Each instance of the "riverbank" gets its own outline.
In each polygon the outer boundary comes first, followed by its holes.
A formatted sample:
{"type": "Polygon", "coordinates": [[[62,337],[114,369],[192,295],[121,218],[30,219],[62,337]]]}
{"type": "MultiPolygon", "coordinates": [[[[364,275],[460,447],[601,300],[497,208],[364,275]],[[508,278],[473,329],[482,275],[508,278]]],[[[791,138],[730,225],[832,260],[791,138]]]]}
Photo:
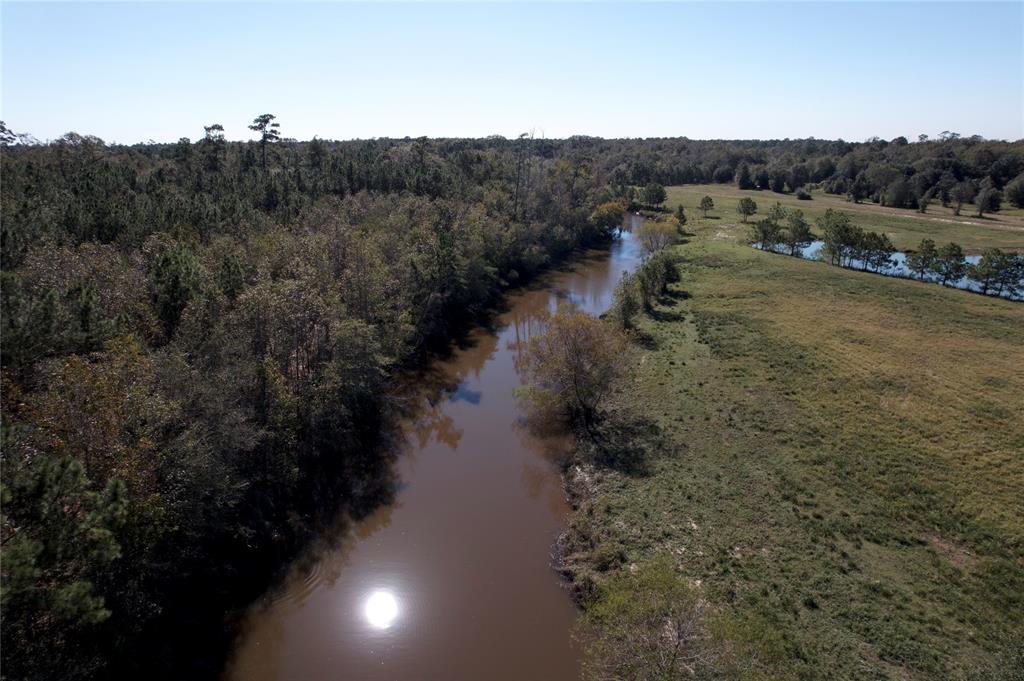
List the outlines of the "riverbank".
{"type": "Polygon", "coordinates": [[[586,607],[584,625],[606,626],[601,614],[623,601],[638,602],[668,585],[683,583],[707,606],[702,615],[708,635],[697,644],[743,679],[967,678],[1006,649],[1006,636],[1024,636],[1024,504],[1023,425],[1015,415],[1024,412],[1024,351],[1019,343],[1024,314],[1021,305],[899,279],[880,277],[756,251],[705,232],[691,244],[677,247],[683,259],[683,279],[640,324],[635,341],[635,379],[618,390],[615,409],[649,419],[650,444],[637,453],[645,465],[629,471],[577,464],[568,470],[575,508],[564,545],[564,565],[586,607]],[[643,580],[656,556],[671,562],[676,580],[643,580]]]}
{"type": "Polygon", "coordinates": [[[563,528],[569,511],[555,465],[570,445],[565,436],[540,436],[524,429],[514,391],[521,383],[517,358],[532,333],[543,328],[543,317],[566,300],[594,315],[606,310],[622,273],[634,266],[640,256],[628,232],[605,249],[591,249],[564,266],[542,274],[532,284],[509,292],[499,313],[454,344],[450,355],[433,361],[401,401],[409,406],[401,423],[395,497],[376,511],[327,537],[294,565],[286,580],[253,605],[246,616],[225,678],[249,681],[288,679],[333,679],[341,668],[363,679],[423,678],[468,679],[578,678],[580,652],[571,635],[577,611],[550,565],[550,548],[563,528]]]}

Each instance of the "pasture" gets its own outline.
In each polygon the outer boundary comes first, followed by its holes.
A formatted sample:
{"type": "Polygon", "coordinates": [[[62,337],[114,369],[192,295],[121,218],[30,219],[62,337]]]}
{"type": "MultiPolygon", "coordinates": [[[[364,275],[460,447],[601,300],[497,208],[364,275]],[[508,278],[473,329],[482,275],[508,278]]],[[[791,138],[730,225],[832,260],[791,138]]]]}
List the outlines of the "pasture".
{"type": "Polygon", "coordinates": [[[922,239],[930,238],[938,243],[955,242],[960,244],[967,254],[979,254],[987,248],[996,247],[1009,251],[1024,252],[1024,210],[1012,208],[1007,202],[1001,211],[978,218],[972,205],[964,205],[960,216],[954,216],[951,208],[944,208],[937,202],[931,204],[925,214],[906,209],[887,208],[867,201],[857,204],[848,201],[842,196],[826,194],[820,190],[811,190],[812,200],[798,200],[794,194],[782,194],[764,190],[741,190],[732,185],[711,184],[667,187],[666,208],[673,212],[678,204],[684,205],[689,221],[688,228],[735,227],[743,218],[737,211],[737,203],[742,196],[752,198],[757,204],[758,212],[747,220],[754,221],[764,217],[777,200],[786,208],[800,208],[812,223],[829,208],[851,213],[855,223],[865,229],[888,234],[894,245],[902,251],[915,249],[922,239]],[[704,195],[712,196],[715,206],[706,219],[698,207],[704,195]]]}
{"type": "MultiPolygon", "coordinates": [[[[891,279],[758,251],[719,237],[713,229],[678,250],[683,258],[681,282],[640,325],[635,341],[635,377],[618,391],[616,408],[641,413],[658,424],[662,444],[651,456],[646,475],[595,469],[588,494],[574,516],[572,531],[594,545],[586,577],[596,581],[654,555],[671,555],[680,571],[710,603],[714,632],[747,660],[744,678],[803,679],[912,679],[967,678],[1006,649],[1008,637],[1024,635],[1024,372],[1024,305],[905,280],[891,279]]],[[[672,190],[690,206],[702,189],[672,190]]]]}

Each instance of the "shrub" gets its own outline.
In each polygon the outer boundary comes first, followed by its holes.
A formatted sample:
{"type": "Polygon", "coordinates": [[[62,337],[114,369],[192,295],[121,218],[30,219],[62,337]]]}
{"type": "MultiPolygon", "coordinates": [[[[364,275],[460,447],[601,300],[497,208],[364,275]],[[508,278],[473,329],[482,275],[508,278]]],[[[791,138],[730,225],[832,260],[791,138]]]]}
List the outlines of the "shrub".
{"type": "Polygon", "coordinates": [[[705,625],[703,606],[698,596],[677,571],[670,556],[662,553],[636,568],[620,572],[601,587],[595,600],[588,608],[581,623],[581,637],[585,643],[585,674],[590,679],[630,679],[649,681],[689,678],[706,678],[711,671],[715,659],[705,625]]]}
{"type": "Polygon", "coordinates": [[[527,380],[527,387],[520,392],[535,412],[545,415],[557,415],[572,424],[589,430],[597,419],[614,383],[625,371],[625,337],[602,321],[574,308],[562,306],[548,321],[544,332],[531,338],[518,362],[527,380]]]}

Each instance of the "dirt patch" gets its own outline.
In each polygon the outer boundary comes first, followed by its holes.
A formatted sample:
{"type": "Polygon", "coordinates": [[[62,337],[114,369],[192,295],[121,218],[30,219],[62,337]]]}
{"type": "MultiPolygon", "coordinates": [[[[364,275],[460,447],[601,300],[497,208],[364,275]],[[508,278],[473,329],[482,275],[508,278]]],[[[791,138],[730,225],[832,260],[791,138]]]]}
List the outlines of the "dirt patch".
{"type": "Polygon", "coordinates": [[[971,570],[980,560],[977,555],[962,545],[944,538],[934,533],[926,534],[926,538],[933,547],[940,555],[951,563],[964,570],[971,570]]]}

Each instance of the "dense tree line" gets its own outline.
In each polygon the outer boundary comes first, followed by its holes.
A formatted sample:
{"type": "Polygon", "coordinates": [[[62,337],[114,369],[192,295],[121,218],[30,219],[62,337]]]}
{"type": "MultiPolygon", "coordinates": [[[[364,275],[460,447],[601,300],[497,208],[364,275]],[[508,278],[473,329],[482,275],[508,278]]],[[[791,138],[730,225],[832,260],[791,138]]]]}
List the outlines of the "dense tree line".
{"type": "MultiPolygon", "coordinates": [[[[222,612],[259,592],[273,568],[298,547],[319,515],[368,510],[391,493],[386,440],[390,413],[389,377],[411,366],[494,302],[496,295],[581,246],[607,237],[638,198],[655,207],[666,200],[663,185],[714,182],[792,192],[813,184],[860,199],[920,210],[931,200],[995,211],[1003,200],[1024,206],[1024,145],[975,138],[857,143],[814,140],[754,141],[539,139],[381,139],[349,142],[288,140],[275,116],[263,113],[249,125],[260,139],[247,143],[228,142],[221,124],[209,124],[197,141],[123,146],[72,133],[45,145],[0,125],[0,208],[3,515],[1,522],[4,673],[9,678],[96,678],[162,674],[174,678],[219,675],[222,612]]],[[[683,211],[645,236],[651,256],[620,288],[620,306],[649,307],[676,272],[662,246],[687,220],[683,211]]],[[[802,217],[771,215],[757,227],[775,225],[792,251],[810,237],[802,217]]],[[[1002,291],[998,271],[1017,258],[994,253],[974,271],[1002,291]]]]}
{"type": "MultiPolygon", "coordinates": [[[[1024,208],[1024,141],[1008,142],[986,140],[976,136],[966,138],[947,132],[932,140],[923,135],[913,143],[902,137],[889,141],[874,139],[861,143],[812,139],[796,140],[705,141],[680,138],[637,140],[586,140],[591,153],[599,160],[597,170],[613,184],[650,188],[654,185],[706,184],[711,183],[734,184],[741,189],[758,189],[796,194],[799,198],[811,198],[806,189],[814,186],[857,202],[868,200],[891,207],[926,211],[929,204],[938,202],[959,212],[966,205],[978,215],[997,210],[1005,203],[1024,208]]],[[[640,197],[644,203],[658,203],[647,188],[640,197]]]]}
{"type": "Polygon", "coordinates": [[[4,676],[15,679],[218,676],[225,639],[224,612],[259,593],[274,568],[298,547],[320,516],[367,511],[392,493],[386,436],[394,406],[388,396],[389,377],[411,366],[493,303],[503,288],[525,279],[574,249],[609,237],[623,217],[616,193],[599,180],[590,158],[569,142],[552,148],[532,140],[381,140],[347,143],[284,140],[273,115],[255,119],[258,142],[228,143],[219,124],[209,125],[200,141],[113,147],[96,138],[71,134],[49,144],[10,144],[2,152],[3,514],[0,530],[2,545],[4,676]]]}

